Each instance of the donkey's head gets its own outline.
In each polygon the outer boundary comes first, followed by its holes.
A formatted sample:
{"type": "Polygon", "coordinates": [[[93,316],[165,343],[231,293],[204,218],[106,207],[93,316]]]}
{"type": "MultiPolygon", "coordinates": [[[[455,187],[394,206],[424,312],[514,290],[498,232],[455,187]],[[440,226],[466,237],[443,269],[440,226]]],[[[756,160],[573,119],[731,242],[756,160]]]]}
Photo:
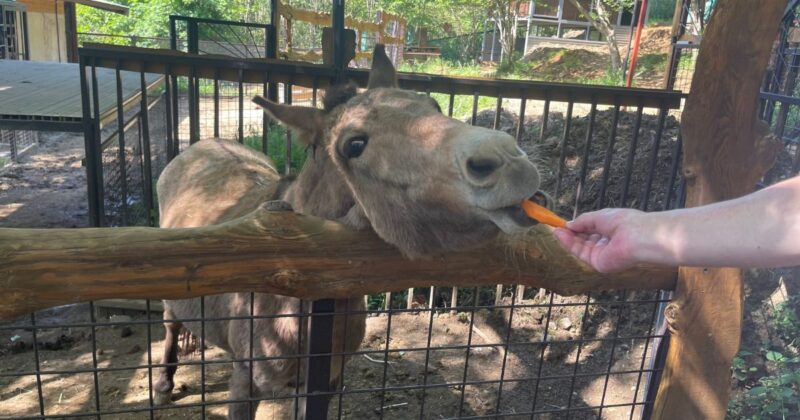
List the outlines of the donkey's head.
{"type": "Polygon", "coordinates": [[[369,223],[380,237],[410,256],[424,255],[438,250],[462,248],[476,245],[493,238],[501,230],[511,234],[532,226],[520,208],[521,201],[534,195],[539,187],[539,173],[512,137],[502,132],[472,126],[444,115],[436,101],[428,96],[397,88],[396,72],[380,44],[375,50],[367,90],[358,94],[355,88],[329,91],[323,109],[275,104],[260,97],[253,99],[275,118],[301,133],[300,140],[309,146],[320,149],[314,157],[310,157],[301,173],[327,171],[318,182],[328,184],[326,188],[312,187],[322,195],[337,190],[348,196],[336,201],[350,203],[345,221],[357,224],[358,219],[369,223]]]}

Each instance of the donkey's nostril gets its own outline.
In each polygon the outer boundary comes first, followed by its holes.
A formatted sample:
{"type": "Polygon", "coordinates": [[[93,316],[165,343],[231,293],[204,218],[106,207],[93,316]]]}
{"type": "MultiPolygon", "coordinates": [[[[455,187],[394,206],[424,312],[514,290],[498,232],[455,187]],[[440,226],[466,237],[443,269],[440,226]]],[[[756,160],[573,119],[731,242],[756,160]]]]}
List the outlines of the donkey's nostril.
{"type": "Polygon", "coordinates": [[[498,158],[494,157],[473,157],[468,159],[466,163],[469,174],[475,178],[480,179],[486,178],[492,174],[502,165],[502,161],[498,158]]]}

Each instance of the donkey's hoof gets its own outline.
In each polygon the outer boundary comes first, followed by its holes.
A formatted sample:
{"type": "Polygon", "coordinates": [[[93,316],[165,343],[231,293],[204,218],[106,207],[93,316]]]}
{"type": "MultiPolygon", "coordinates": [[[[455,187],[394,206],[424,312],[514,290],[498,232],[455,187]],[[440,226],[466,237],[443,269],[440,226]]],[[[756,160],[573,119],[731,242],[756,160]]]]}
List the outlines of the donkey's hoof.
{"type": "Polygon", "coordinates": [[[171,392],[161,392],[155,391],[153,397],[153,401],[155,406],[163,406],[167,405],[171,403],[171,392]]]}

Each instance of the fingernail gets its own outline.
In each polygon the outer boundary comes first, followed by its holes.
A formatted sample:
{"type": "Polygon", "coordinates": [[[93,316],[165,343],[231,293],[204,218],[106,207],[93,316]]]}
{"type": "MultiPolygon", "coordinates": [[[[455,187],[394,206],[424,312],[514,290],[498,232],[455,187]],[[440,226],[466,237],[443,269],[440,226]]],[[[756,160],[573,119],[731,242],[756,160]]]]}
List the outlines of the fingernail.
{"type": "Polygon", "coordinates": [[[607,245],[609,241],[608,237],[603,237],[597,241],[596,246],[600,246],[607,245]]]}

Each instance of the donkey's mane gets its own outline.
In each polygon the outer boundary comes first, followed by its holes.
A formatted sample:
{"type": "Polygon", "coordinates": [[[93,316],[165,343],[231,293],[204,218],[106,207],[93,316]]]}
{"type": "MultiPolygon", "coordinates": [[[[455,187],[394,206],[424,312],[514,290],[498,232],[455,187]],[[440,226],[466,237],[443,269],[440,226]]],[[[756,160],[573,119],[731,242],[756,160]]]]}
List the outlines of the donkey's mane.
{"type": "Polygon", "coordinates": [[[325,112],[329,112],[336,107],[345,103],[358,94],[356,85],[352,82],[350,82],[343,84],[336,84],[327,89],[323,99],[323,104],[325,112]]]}

